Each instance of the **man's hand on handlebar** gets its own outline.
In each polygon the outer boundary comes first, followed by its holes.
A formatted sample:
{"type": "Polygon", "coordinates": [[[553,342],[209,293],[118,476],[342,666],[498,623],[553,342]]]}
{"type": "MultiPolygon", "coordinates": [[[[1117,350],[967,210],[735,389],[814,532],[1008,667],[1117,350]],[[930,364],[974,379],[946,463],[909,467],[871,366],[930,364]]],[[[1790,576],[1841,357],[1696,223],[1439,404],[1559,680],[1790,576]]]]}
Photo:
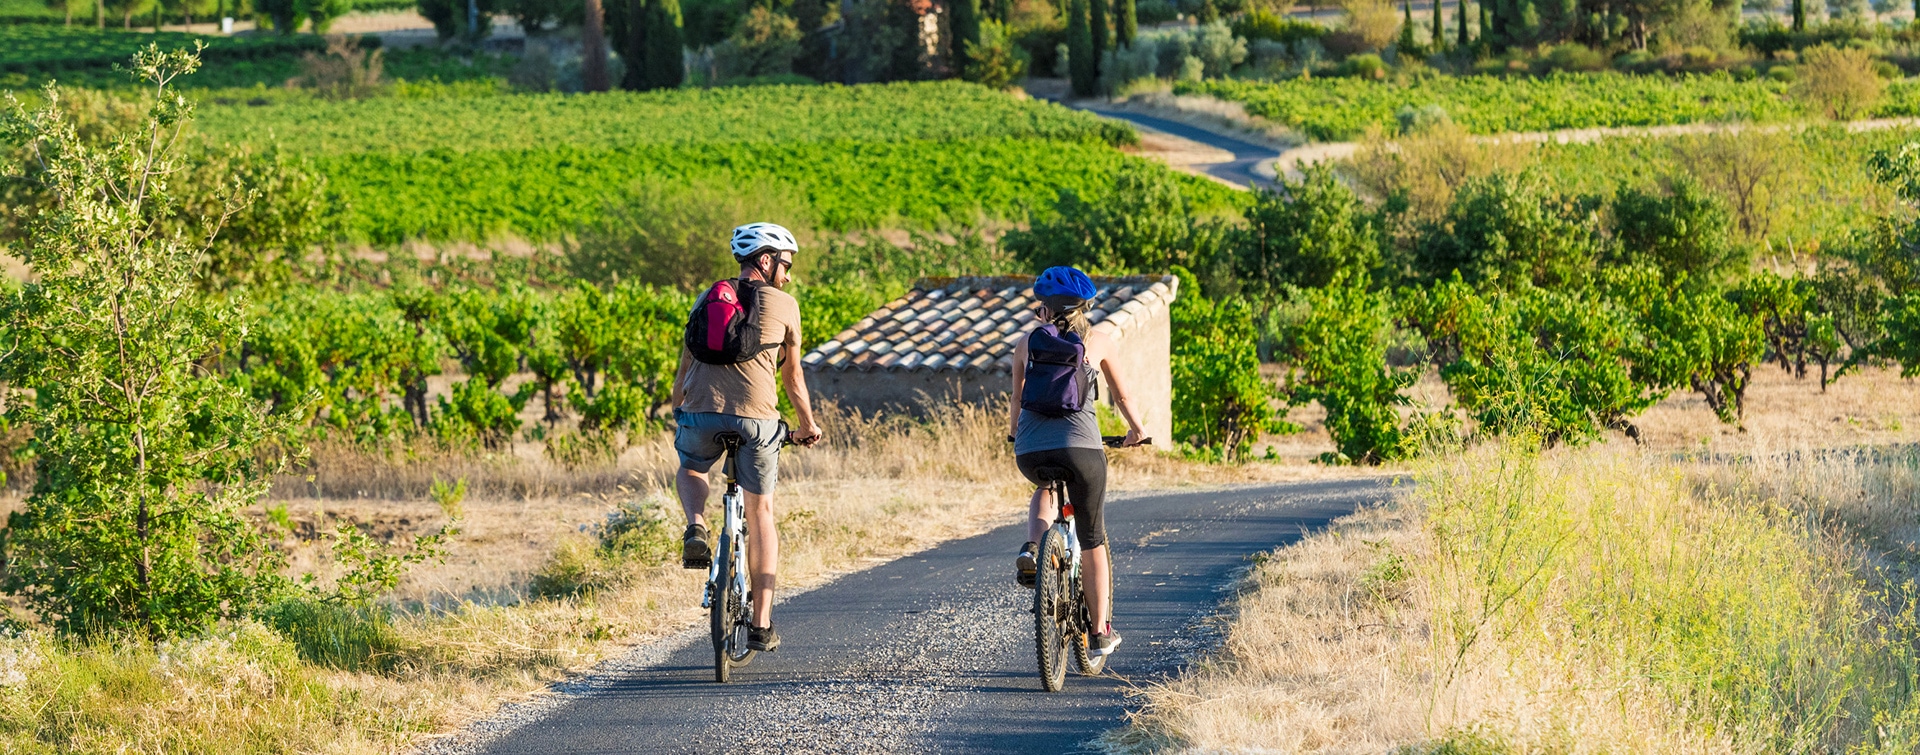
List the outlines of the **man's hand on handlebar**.
{"type": "Polygon", "coordinates": [[[822,431],[816,423],[808,422],[799,429],[790,432],[788,436],[789,442],[804,447],[810,447],[821,441],[824,436],[822,431]]]}

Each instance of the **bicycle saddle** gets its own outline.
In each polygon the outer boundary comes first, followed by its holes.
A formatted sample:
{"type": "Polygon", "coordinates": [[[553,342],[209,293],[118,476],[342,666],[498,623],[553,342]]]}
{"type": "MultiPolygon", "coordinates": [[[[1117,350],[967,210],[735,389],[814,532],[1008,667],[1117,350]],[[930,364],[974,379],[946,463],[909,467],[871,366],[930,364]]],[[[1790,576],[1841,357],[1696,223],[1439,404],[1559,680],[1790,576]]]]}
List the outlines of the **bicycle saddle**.
{"type": "Polygon", "coordinates": [[[739,447],[744,445],[743,439],[741,435],[737,433],[728,432],[714,435],[715,440],[728,447],[739,447]]]}
{"type": "Polygon", "coordinates": [[[1071,470],[1065,468],[1052,466],[1042,466],[1035,469],[1036,476],[1044,483],[1059,482],[1066,482],[1074,479],[1071,470]]]}

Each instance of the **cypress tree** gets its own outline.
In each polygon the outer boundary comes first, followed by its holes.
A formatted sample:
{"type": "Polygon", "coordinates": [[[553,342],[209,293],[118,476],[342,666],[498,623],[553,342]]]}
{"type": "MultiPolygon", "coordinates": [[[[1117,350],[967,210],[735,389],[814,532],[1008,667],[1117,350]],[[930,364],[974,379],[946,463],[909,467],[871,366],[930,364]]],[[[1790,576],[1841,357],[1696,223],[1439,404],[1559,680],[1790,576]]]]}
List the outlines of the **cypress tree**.
{"type": "Polygon", "coordinates": [[[1069,57],[1068,62],[1072,89],[1076,96],[1089,97],[1095,93],[1097,81],[1096,67],[1092,58],[1092,37],[1088,15],[1089,11],[1087,0],[1070,0],[1068,10],[1067,44],[1069,57]]]}
{"type": "Polygon", "coordinates": [[[1444,51],[1446,47],[1446,41],[1443,8],[1441,0],[1433,0],[1432,13],[1431,42],[1434,52],[1444,51]]]}
{"type": "Polygon", "coordinates": [[[981,7],[980,0],[951,0],[951,26],[954,39],[951,48],[953,73],[961,73],[971,61],[967,54],[966,49],[968,44],[979,45],[981,41],[981,25],[980,21],[981,7]]]}
{"type": "Polygon", "coordinates": [[[1494,40],[1492,33],[1492,17],[1487,4],[1483,1],[1479,6],[1479,40],[1483,46],[1490,46],[1494,40]]]}
{"type": "Polygon", "coordinates": [[[1092,58],[1097,76],[1100,61],[1108,46],[1107,0],[1089,0],[1090,6],[1090,23],[1092,54],[1092,58]]]}
{"type": "Polygon", "coordinates": [[[686,74],[683,49],[682,18],[679,0],[649,0],[643,23],[646,29],[646,42],[642,64],[646,70],[645,89],[664,89],[677,88],[684,83],[686,74]]]}
{"type": "Polygon", "coordinates": [[[1420,52],[1415,33],[1415,28],[1411,13],[1411,0],[1403,0],[1404,21],[1401,33],[1396,47],[1402,55],[1417,56],[1420,52]]]}
{"type": "MultiPolygon", "coordinates": [[[[1137,32],[1137,16],[1135,0],[1116,0],[1116,47],[1131,47],[1137,32]]],[[[1920,0],[1914,1],[1920,4],[1920,0]]]]}
{"type": "MultiPolygon", "coordinates": [[[[1804,0],[1793,0],[1792,9],[1792,29],[1796,32],[1801,32],[1805,31],[1806,21],[1806,13],[1804,0]]],[[[1920,0],[1916,0],[1916,7],[1920,10],[1920,0]]]]}
{"type": "Polygon", "coordinates": [[[1457,9],[1457,19],[1458,33],[1457,46],[1462,49],[1468,48],[1471,42],[1468,24],[1468,11],[1467,0],[1461,0],[1457,9]]]}

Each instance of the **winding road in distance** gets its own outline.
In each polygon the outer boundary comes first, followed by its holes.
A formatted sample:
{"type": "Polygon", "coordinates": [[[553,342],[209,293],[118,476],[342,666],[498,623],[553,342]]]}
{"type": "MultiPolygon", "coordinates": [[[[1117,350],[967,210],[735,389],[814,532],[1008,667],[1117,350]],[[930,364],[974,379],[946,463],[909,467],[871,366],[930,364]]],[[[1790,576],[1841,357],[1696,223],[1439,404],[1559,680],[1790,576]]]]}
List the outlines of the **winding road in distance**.
{"type": "Polygon", "coordinates": [[[1011,525],[848,575],[783,601],[775,613],[784,646],[734,671],[730,685],[713,683],[710,646],[703,631],[688,632],[652,649],[652,660],[610,672],[545,706],[539,718],[494,724],[489,742],[457,751],[504,754],[705,753],[1061,753],[1084,751],[1090,738],[1123,723],[1128,686],[1176,674],[1182,661],[1214,640],[1205,618],[1215,613],[1251,555],[1289,544],[1360,506],[1392,496],[1390,478],[1368,478],[1120,495],[1110,501],[1107,519],[1116,567],[1117,626],[1125,638],[1105,677],[1069,676],[1064,693],[1042,693],[1035,669],[1030,591],[1013,584],[1012,555],[1024,538],[1023,525],[1011,525]]]}

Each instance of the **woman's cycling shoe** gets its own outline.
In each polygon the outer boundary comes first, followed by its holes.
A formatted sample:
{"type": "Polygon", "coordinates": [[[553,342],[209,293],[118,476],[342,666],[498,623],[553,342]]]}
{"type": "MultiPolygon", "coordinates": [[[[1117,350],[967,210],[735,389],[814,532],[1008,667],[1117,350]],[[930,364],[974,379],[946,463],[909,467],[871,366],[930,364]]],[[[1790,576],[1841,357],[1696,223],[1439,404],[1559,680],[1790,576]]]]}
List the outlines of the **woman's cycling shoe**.
{"type": "Polygon", "coordinates": [[[1089,637],[1089,655],[1095,657],[1101,657],[1109,655],[1122,643],[1122,636],[1114,630],[1109,621],[1104,634],[1094,634],[1089,637]]]}
{"type": "Polygon", "coordinates": [[[709,533],[704,526],[697,524],[690,524],[683,535],[683,569],[708,569],[711,562],[711,547],[709,543],[709,533]]]}
{"type": "Polygon", "coordinates": [[[749,632],[748,647],[752,650],[760,652],[771,652],[777,649],[781,643],[779,636],[770,624],[766,627],[750,627],[749,632]]]}
{"type": "Polygon", "coordinates": [[[1037,568],[1037,543],[1029,542],[1024,544],[1016,559],[1016,580],[1018,584],[1031,588],[1035,585],[1037,568]]]}

